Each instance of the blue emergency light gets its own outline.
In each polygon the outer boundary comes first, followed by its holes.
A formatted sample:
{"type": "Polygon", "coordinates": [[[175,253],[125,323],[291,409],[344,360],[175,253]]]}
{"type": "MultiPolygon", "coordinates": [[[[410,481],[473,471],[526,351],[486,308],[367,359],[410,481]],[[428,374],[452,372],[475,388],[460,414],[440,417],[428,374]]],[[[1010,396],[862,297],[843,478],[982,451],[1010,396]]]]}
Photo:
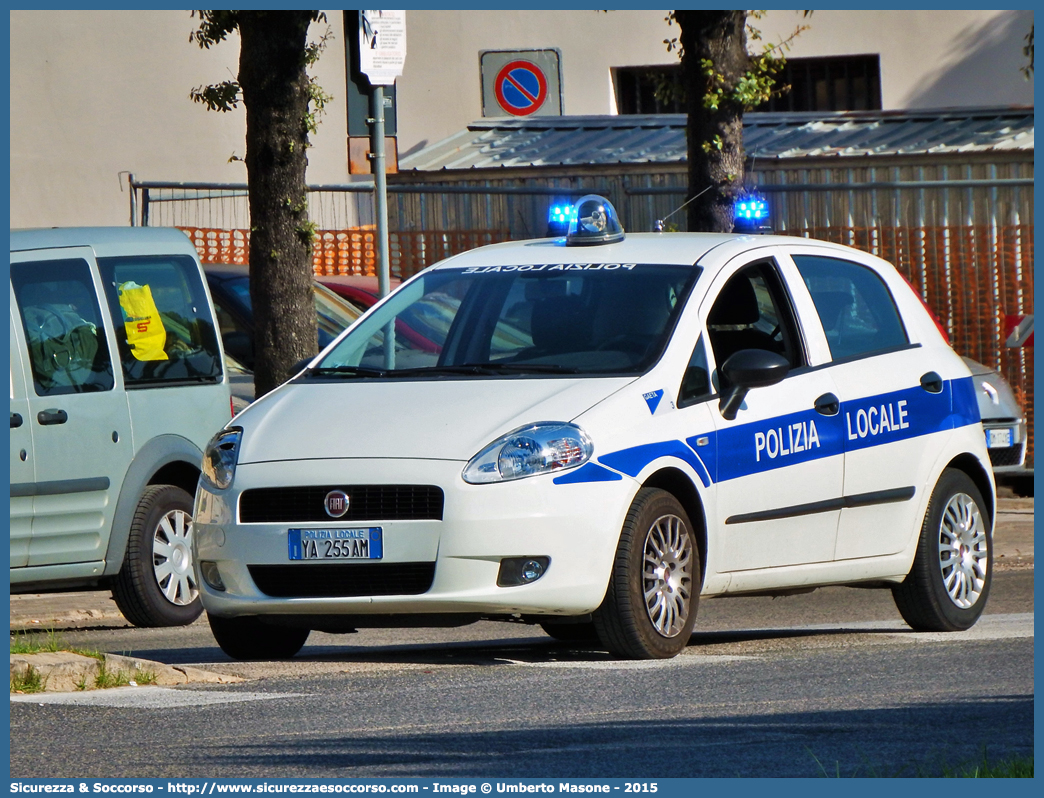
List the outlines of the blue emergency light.
{"type": "Polygon", "coordinates": [[[769,206],[767,200],[759,194],[752,193],[740,197],[736,202],[734,208],[734,231],[739,232],[752,233],[772,231],[769,222],[769,206]]]}
{"type": "Polygon", "coordinates": [[[564,235],[568,232],[569,225],[575,215],[576,210],[574,205],[568,202],[555,202],[548,208],[548,219],[546,237],[554,237],[564,235]]]}

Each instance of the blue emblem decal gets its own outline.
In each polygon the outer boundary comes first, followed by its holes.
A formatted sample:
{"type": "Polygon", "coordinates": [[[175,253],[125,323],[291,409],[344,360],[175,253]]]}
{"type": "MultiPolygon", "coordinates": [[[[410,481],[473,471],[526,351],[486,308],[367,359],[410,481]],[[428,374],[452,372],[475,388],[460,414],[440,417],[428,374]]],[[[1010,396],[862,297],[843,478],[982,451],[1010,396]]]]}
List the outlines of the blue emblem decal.
{"type": "Polygon", "coordinates": [[[655,391],[643,394],[643,397],[649,406],[650,412],[654,414],[665,392],[661,389],[655,391]]]}

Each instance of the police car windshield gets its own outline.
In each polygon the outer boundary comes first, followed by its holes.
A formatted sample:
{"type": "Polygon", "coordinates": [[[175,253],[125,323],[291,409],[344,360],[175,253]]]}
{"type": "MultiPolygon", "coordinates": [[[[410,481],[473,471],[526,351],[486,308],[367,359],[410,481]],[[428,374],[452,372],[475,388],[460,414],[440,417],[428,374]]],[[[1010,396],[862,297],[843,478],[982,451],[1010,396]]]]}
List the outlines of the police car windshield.
{"type": "Polygon", "coordinates": [[[306,375],[312,379],[391,379],[413,377],[499,377],[575,375],[620,375],[644,373],[659,358],[700,269],[693,266],[634,264],[547,264],[435,270],[403,286],[353,330],[306,375]]]}

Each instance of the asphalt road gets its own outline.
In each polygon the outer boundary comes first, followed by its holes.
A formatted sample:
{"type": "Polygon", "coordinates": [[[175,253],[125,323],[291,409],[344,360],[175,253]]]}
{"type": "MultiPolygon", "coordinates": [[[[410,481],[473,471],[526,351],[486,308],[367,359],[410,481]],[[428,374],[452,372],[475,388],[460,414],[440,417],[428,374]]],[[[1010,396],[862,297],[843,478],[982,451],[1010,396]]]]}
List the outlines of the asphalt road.
{"type": "Polygon", "coordinates": [[[987,613],[970,632],[952,635],[915,635],[903,624],[887,592],[833,588],[785,598],[718,599],[702,602],[696,635],[682,656],[662,663],[613,662],[603,652],[578,650],[553,642],[534,627],[485,623],[449,630],[365,630],[350,636],[313,635],[299,657],[284,663],[236,664],[220,653],[203,622],[178,630],[140,630],[104,625],[61,633],[69,644],[239,674],[250,679],[239,685],[134,688],[11,699],[11,777],[343,777],[381,776],[600,777],[912,775],[1015,754],[1030,754],[1033,746],[1033,570],[1019,568],[997,572],[987,613]]]}

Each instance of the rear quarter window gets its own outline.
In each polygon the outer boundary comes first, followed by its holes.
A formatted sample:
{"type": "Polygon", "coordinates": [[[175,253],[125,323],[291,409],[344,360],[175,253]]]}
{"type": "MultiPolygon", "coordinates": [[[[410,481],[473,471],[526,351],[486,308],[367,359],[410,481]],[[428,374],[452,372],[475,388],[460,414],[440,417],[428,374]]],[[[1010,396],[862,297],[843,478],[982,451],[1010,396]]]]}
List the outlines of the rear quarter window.
{"type": "Polygon", "coordinates": [[[882,279],[869,267],[839,258],[795,254],[792,257],[813,300],[825,333],[833,360],[847,359],[904,347],[910,343],[893,296],[882,279]]]}

